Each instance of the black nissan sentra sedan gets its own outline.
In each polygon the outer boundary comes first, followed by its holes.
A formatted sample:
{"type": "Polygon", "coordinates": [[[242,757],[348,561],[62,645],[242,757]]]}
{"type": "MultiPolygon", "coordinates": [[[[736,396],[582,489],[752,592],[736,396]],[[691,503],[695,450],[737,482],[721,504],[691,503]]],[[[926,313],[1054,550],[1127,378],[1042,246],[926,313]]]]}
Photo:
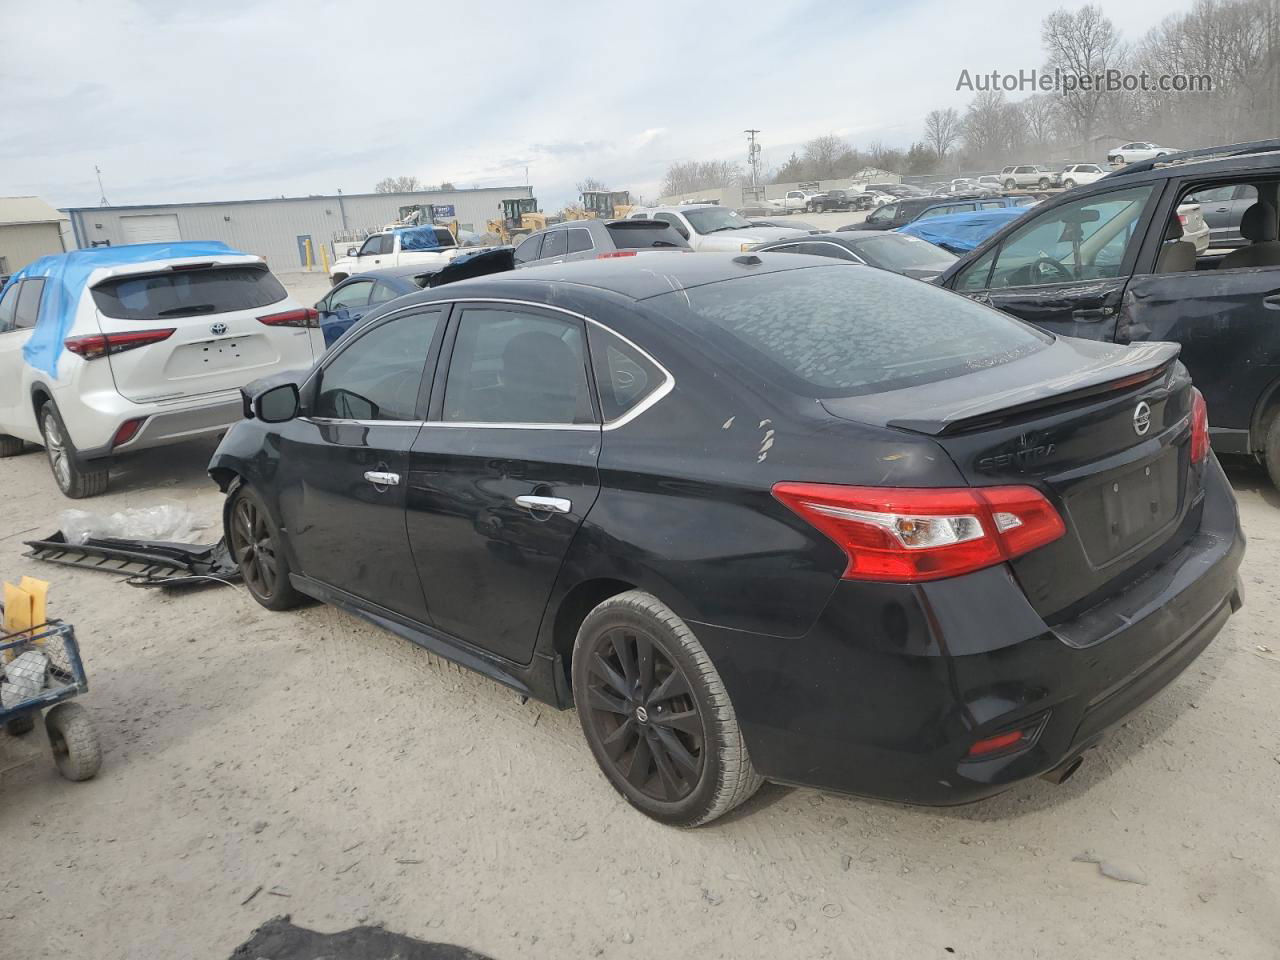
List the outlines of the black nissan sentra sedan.
{"type": "Polygon", "coordinates": [[[1170,344],[1114,345],[1055,336],[957,295],[890,272],[803,255],[650,254],[476,278],[401,298],[367,316],[309,374],[245,388],[249,417],[226,434],[209,471],[226,493],[225,530],[250,592],[268,609],[286,609],[307,596],[344,608],[530,696],[578,710],[586,740],[609,781],[638,809],[667,824],[705,824],[750,797],[764,779],[929,805],[975,801],[1037,774],[1061,781],[1101,735],[1188,667],[1242,602],[1236,578],[1244,547],[1232,493],[1208,444],[1206,409],[1170,344]]]}

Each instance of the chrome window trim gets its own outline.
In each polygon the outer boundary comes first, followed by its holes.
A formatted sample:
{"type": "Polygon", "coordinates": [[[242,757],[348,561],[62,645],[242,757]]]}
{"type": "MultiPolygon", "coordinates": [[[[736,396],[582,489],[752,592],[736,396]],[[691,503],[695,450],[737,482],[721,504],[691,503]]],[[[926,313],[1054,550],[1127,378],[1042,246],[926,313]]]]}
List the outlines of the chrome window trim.
{"type": "MultiPolygon", "coordinates": [[[[352,420],[306,417],[297,418],[306,422],[326,424],[353,424],[367,426],[406,425],[482,429],[526,429],[592,431],[608,431],[618,429],[633,421],[664,398],[674,389],[675,379],[668,369],[646,350],[611,327],[586,315],[562,307],[511,298],[471,297],[415,303],[390,311],[378,318],[378,324],[405,313],[428,311],[437,307],[443,308],[456,304],[504,304],[558,312],[593,325],[615,337],[642,355],[662,373],[665,381],[621,417],[605,423],[575,424],[500,422],[471,422],[432,420],[406,421],[352,420]]],[[[314,372],[320,372],[335,359],[330,358],[314,372]]]]}
{"type": "Polygon", "coordinates": [[[366,426],[411,426],[417,428],[421,427],[425,421],[417,420],[370,420],[333,418],[309,416],[300,416],[295,418],[303,422],[321,425],[328,425],[332,424],[366,426]]]}

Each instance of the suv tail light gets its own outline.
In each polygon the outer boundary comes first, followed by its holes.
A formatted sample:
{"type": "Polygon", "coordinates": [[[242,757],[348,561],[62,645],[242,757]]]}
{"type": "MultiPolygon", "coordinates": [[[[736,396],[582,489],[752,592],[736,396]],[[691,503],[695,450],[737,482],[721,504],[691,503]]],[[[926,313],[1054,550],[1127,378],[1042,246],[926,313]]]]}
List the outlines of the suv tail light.
{"type": "Polygon", "coordinates": [[[314,328],[319,326],[319,315],[316,310],[309,308],[303,308],[284,312],[261,316],[257,318],[260,323],[271,326],[280,326],[314,328]]]}
{"type": "Polygon", "coordinates": [[[1190,460],[1194,464],[1203,461],[1207,456],[1210,448],[1209,425],[1206,403],[1200,391],[1192,387],[1190,460]]]}
{"type": "Polygon", "coordinates": [[[76,336],[64,340],[65,348],[77,355],[90,360],[119,353],[165,340],[173,334],[176,328],[151,329],[150,330],[76,336]]]}
{"type": "Polygon", "coordinates": [[[1066,532],[1062,518],[1040,491],[1028,486],[969,488],[888,488],[781,482],[773,487],[773,496],[841,547],[848,557],[844,579],[908,582],[920,582],[960,575],[1011,560],[1058,539],[1066,532]]]}

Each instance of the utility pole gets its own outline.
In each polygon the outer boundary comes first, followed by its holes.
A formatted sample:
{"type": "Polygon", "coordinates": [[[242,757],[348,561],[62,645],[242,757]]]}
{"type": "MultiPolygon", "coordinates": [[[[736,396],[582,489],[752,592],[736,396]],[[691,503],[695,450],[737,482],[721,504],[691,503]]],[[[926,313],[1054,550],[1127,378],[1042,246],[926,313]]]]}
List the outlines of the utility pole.
{"type": "Polygon", "coordinates": [[[100,168],[95,163],[95,172],[97,177],[97,181],[100,189],[100,207],[106,207],[110,206],[109,202],[105,195],[105,192],[102,181],[100,168]]]}
{"type": "Polygon", "coordinates": [[[754,195],[758,190],[758,175],[759,155],[762,148],[756,143],[756,134],[762,131],[758,129],[748,129],[744,131],[748,138],[748,161],[751,172],[751,183],[754,195]]]}

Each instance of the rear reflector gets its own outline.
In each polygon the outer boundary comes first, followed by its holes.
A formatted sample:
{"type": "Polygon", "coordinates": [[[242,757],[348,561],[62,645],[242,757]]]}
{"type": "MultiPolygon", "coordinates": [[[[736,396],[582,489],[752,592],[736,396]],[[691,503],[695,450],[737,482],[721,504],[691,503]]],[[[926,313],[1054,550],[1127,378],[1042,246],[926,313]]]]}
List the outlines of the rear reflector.
{"type": "Polygon", "coordinates": [[[604,252],[597,255],[597,259],[606,259],[615,258],[637,256],[637,250],[617,250],[619,251],[604,252]]]}
{"type": "Polygon", "coordinates": [[[969,749],[967,754],[971,757],[978,757],[1006,750],[1017,745],[1024,740],[1024,731],[1017,730],[976,741],[969,749]]]}
{"type": "Polygon", "coordinates": [[[144,417],[127,420],[120,425],[113,438],[111,446],[115,448],[127,443],[134,438],[140,428],[147,418],[144,417]]]}
{"type": "Polygon", "coordinates": [[[310,307],[257,317],[258,321],[266,325],[273,326],[306,327],[314,328],[319,326],[319,313],[310,307]]]}
{"type": "Polygon", "coordinates": [[[844,579],[904,582],[918,582],[946,578],[1000,564],[1054,541],[1065,533],[1065,525],[1056,510],[1037,489],[1027,486],[972,488],[888,488],[781,482],[773,487],[773,496],[837,544],[848,558],[844,579]]]}
{"type": "Polygon", "coordinates": [[[1207,457],[1210,447],[1209,423],[1207,412],[1207,406],[1203,396],[1198,389],[1192,387],[1191,424],[1191,439],[1190,458],[1192,463],[1199,463],[1207,457]]]}
{"type": "Polygon", "coordinates": [[[171,336],[176,328],[159,329],[103,334],[96,334],[71,337],[64,340],[65,348],[75,354],[89,360],[111,355],[162,341],[171,336]]]}

